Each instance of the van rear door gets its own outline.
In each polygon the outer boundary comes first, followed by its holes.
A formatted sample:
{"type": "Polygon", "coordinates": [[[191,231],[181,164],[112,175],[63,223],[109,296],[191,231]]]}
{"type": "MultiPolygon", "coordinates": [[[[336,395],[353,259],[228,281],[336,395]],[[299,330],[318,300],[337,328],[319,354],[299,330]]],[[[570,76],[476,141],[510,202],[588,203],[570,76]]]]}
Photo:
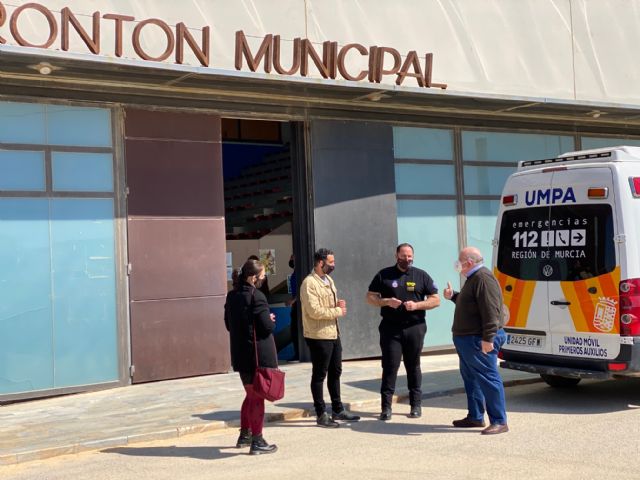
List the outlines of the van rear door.
{"type": "Polygon", "coordinates": [[[551,344],[549,318],[548,286],[541,272],[549,250],[542,242],[543,232],[549,223],[550,209],[545,200],[551,189],[552,173],[528,172],[510,177],[504,189],[504,197],[515,195],[514,205],[502,205],[497,230],[498,243],[493,255],[496,264],[494,272],[500,284],[504,300],[509,312],[509,319],[505,327],[507,342],[502,348],[507,351],[547,354],[551,354],[551,344]]]}
{"type": "Polygon", "coordinates": [[[549,316],[552,354],[587,359],[612,359],[618,356],[620,348],[618,307],[619,303],[618,287],[620,276],[618,245],[613,241],[617,230],[615,212],[615,194],[612,172],[607,167],[579,168],[569,168],[565,170],[554,171],[551,184],[551,192],[557,192],[558,201],[550,203],[550,224],[546,236],[550,257],[542,267],[542,275],[547,279],[549,296],[549,316]],[[600,195],[606,192],[606,198],[589,198],[588,190],[600,187],[607,190],[591,191],[600,195]]]}

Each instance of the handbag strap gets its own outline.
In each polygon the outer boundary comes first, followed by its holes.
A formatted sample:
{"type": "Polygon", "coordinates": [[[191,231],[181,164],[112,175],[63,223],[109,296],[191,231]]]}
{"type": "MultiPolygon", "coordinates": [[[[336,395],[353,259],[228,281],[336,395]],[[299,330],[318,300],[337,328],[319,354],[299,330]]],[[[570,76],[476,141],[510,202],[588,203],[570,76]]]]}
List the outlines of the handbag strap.
{"type": "MultiPolygon", "coordinates": [[[[259,367],[258,356],[257,342],[256,333],[256,326],[255,317],[253,317],[253,311],[251,307],[250,315],[251,314],[253,321],[253,340],[255,356],[255,367],[257,368],[259,367]]],[[[252,308],[254,304],[255,292],[256,288],[254,287],[253,287],[251,295],[251,301],[250,305],[252,308]]]]}

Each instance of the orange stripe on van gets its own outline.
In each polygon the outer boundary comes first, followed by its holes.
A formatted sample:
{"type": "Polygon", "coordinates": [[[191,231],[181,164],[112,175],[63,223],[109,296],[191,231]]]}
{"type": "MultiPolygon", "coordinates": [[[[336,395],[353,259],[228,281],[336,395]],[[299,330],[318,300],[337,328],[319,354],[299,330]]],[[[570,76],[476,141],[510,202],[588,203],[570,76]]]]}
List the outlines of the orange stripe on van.
{"type": "Polygon", "coordinates": [[[530,308],[536,283],[536,281],[528,281],[516,279],[501,272],[495,267],[494,273],[500,285],[505,305],[508,307],[510,316],[506,326],[519,327],[521,328],[526,327],[530,308]],[[511,292],[507,290],[506,286],[512,286],[511,292]]]}
{"type": "MultiPolygon", "coordinates": [[[[620,268],[616,267],[612,272],[598,277],[600,288],[594,296],[594,306],[597,316],[607,309],[615,308],[615,315],[612,315],[613,319],[613,325],[610,331],[607,328],[607,333],[619,333],[620,329],[619,320],[619,296],[620,268]]],[[[591,325],[594,331],[603,331],[595,326],[596,318],[591,318],[591,325]]],[[[602,327],[602,319],[599,319],[601,329],[602,327]]],[[[609,321],[612,319],[609,316],[609,321]]]]}
{"type": "Polygon", "coordinates": [[[506,306],[509,310],[509,320],[506,325],[509,326],[513,326],[516,317],[513,313],[511,306],[512,294],[506,290],[507,285],[514,283],[508,281],[512,278],[501,272],[495,267],[493,272],[495,276],[498,281],[503,297],[504,302],[506,306]]]}
{"type": "Polygon", "coordinates": [[[523,294],[521,298],[521,303],[520,308],[518,313],[517,326],[526,327],[528,318],[528,314],[530,309],[533,297],[536,281],[523,281],[524,285],[524,290],[523,294]]]}
{"type": "Polygon", "coordinates": [[[620,267],[616,267],[616,269],[610,273],[599,277],[602,290],[605,296],[611,297],[615,297],[617,302],[619,295],[620,271],[620,267]]]}
{"type": "Polygon", "coordinates": [[[574,287],[578,298],[579,304],[587,330],[585,331],[594,331],[591,320],[593,319],[595,310],[592,298],[587,289],[592,286],[598,286],[599,282],[591,280],[592,281],[580,281],[574,282],[574,287]]]}
{"type": "MultiPolygon", "coordinates": [[[[596,313],[602,321],[602,315],[606,314],[606,310],[613,308],[619,310],[619,299],[618,286],[620,279],[620,268],[616,267],[612,272],[588,279],[572,282],[561,282],[561,287],[566,298],[571,304],[569,308],[576,332],[587,332],[602,333],[603,329],[595,327],[596,313]],[[588,288],[596,288],[595,293],[589,293],[588,288]]],[[[613,318],[613,328],[606,333],[619,333],[619,312],[613,315],[609,314],[609,318],[613,318]]]]}
{"type": "Polygon", "coordinates": [[[577,282],[563,282],[560,283],[565,298],[570,302],[569,310],[576,332],[588,332],[589,328],[581,306],[579,297],[575,287],[577,282]]]}
{"type": "Polygon", "coordinates": [[[512,279],[515,283],[514,287],[512,291],[512,296],[510,308],[510,312],[511,316],[515,317],[513,322],[513,326],[518,327],[522,327],[526,325],[526,315],[523,321],[522,316],[520,309],[521,304],[522,296],[524,292],[524,281],[512,279]]]}
{"type": "Polygon", "coordinates": [[[494,268],[494,274],[500,285],[502,291],[505,287],[506,286],[507,276],[501,272],[496,268],[494,268]]]}

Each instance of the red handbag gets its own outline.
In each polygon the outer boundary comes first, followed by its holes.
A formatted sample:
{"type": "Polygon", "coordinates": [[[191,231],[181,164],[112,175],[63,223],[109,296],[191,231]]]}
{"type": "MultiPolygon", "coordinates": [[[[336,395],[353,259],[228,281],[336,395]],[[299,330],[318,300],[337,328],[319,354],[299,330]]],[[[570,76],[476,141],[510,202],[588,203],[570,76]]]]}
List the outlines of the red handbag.
{"type": "Polygon", "coordinates": [[[281,399],[284,397],[285,389],[285,372],[277,368],[257,367],[255,371],[253,386],[254,393],[258,396],[268,401],[273,402],[281,399]]]}
{"type": "Polygon", "coordinates": [[[253,335],[255,355],[255,363],[256,367],[253,382],[253,390],[256,395],[268,401],[273,402],[282,399],[285,393],[285,373],[278,368],[262,367],[259,366],[256,336],[255,319],[253,325],[253,335]]]}

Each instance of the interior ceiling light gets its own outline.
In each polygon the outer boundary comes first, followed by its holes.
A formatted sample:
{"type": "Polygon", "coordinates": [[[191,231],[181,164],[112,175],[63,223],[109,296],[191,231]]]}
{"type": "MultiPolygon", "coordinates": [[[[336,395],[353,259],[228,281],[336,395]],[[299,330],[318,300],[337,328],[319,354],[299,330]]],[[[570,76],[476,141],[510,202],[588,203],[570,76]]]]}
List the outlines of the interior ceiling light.
{"type": "Polygon", "coordinates": [[[607,113],[598,110],[594,110],[589,112],[588,111],[587,115],[590,116],[595,119],[599,118],[602,115],[607,113]]]}
{"type": "Polygon", "coordinates": [[[29,65],[29,68],[33,69],[37,71],[41,74],[44,75],[48,75],[55,71],[60,69],[60,67],[58,67],[54,66],[47,62],[41,62],[35,65],[29,65]]]}

